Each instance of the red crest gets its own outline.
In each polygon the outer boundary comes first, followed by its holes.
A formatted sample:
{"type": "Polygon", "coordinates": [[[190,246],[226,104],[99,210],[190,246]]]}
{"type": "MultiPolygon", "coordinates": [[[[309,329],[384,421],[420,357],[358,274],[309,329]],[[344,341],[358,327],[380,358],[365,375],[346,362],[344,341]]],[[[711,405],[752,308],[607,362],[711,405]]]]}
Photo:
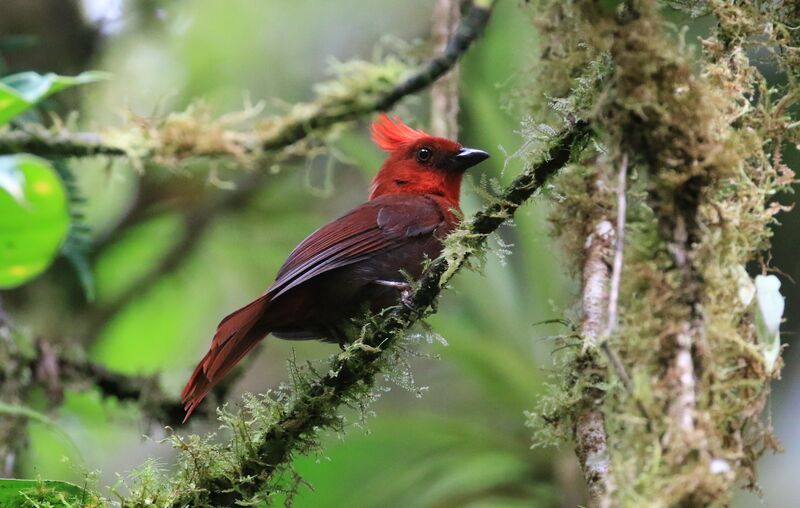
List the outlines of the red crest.
{"type": "Polygon", "coordinates": [[[394,120],[384,113],[382,113],[377,121],[374,122],[371,127],[372,139],[378,147],[387,152],[393,152],[405,145],[426,137],[431,137],[429,134],[421,130],[414,129],[405,124],[399,117],[395,116],[394,120]]]}

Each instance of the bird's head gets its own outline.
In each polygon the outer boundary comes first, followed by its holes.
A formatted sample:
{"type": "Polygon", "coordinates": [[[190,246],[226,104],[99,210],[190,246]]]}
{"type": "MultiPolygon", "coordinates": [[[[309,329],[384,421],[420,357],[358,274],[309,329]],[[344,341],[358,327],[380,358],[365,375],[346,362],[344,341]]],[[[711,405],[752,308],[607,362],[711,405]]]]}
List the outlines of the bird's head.
{"type": "Polygon", "coordinates": [[[389,155],[379,171],[372,181],[370,199],[389,194],[413,193],[418,194],[422,193],[442,196],[457,206],[459,202],[461,180],[465,170],[488,158],[489,154],[481,150],[466,148],[454,141],[429,135],[423,131],[411,128],[397,117],[393,119],[382,113],[378,120],[372,124],[372,140],[389,155]]]}

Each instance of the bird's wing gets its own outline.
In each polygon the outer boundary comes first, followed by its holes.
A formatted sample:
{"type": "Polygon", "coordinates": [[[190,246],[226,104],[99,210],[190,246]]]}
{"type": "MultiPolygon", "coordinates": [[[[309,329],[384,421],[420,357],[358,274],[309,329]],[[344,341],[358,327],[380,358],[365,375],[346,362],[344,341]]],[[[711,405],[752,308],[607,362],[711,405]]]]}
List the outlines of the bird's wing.
{"type": "Polygon", "coordinates": [[[268,292],[273,299],[294,287],[314,277],[331,270],[358,262],[376,253],[399,247],[409,238],[431,234],[446,220],[439,204],[429,197],[422,195],[396,195],[381,197],[361,205],[347,214],[315,231],[295,248],[279,271],[275,282],[268,292]]]}
{"type": "Polygon", "coordinates": [[[213,386],[233,368],[263,337],[264,330],[256,326],[273,300],[287,291],[312,278],[328,271],[364,260],[376,253],[400,247],[410,238],[433,234],[445,221],[443,208],[429,196],[382,196],[356,208],[344,216],[324,226],[305,239],[290,255],[280,270],[273,286],[261,297],[224,318],[219,325],[207,354],[198,365],[182,393],[186,411],[185,421],[213,386]]]}

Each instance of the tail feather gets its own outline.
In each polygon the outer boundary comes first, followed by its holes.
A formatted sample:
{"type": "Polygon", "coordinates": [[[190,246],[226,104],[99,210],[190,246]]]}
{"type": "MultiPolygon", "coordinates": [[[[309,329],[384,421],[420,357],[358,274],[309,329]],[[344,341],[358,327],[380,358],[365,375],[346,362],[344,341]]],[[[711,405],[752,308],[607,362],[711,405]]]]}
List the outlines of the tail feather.
{"type": "Polygon", "coordinates": [[[190,379],[180,395],[182,399],[186,413],[184,423],[208,393],[247,353],[251,351],[268,332],[263,325],[259,324],[270,303],[270,295],[266,294],[227,316],[220,322],[208,352],[196,367],[190,379]]]}

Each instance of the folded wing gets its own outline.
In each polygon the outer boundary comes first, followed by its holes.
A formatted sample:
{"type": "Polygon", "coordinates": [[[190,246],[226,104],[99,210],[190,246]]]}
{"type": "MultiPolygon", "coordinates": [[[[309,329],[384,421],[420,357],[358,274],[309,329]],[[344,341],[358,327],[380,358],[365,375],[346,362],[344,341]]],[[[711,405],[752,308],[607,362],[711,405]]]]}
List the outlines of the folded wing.
{"type": "Polygon", "coordinates": [[[432,234],[445,223],[445,214],[441,207],[433,198],[423,195],[392,195],[378,198],[362,205],[314,232],[295,248],[277,274],[276,280],[264,295],[224,318],[219,325],[208,352],[198,365],[182,393],[187,418],[214,385],[232,369],[270,330],[269,309],[286,292],[330,270],[367,260],[375,254],[403,246],[409,238],[432,234]]]}

